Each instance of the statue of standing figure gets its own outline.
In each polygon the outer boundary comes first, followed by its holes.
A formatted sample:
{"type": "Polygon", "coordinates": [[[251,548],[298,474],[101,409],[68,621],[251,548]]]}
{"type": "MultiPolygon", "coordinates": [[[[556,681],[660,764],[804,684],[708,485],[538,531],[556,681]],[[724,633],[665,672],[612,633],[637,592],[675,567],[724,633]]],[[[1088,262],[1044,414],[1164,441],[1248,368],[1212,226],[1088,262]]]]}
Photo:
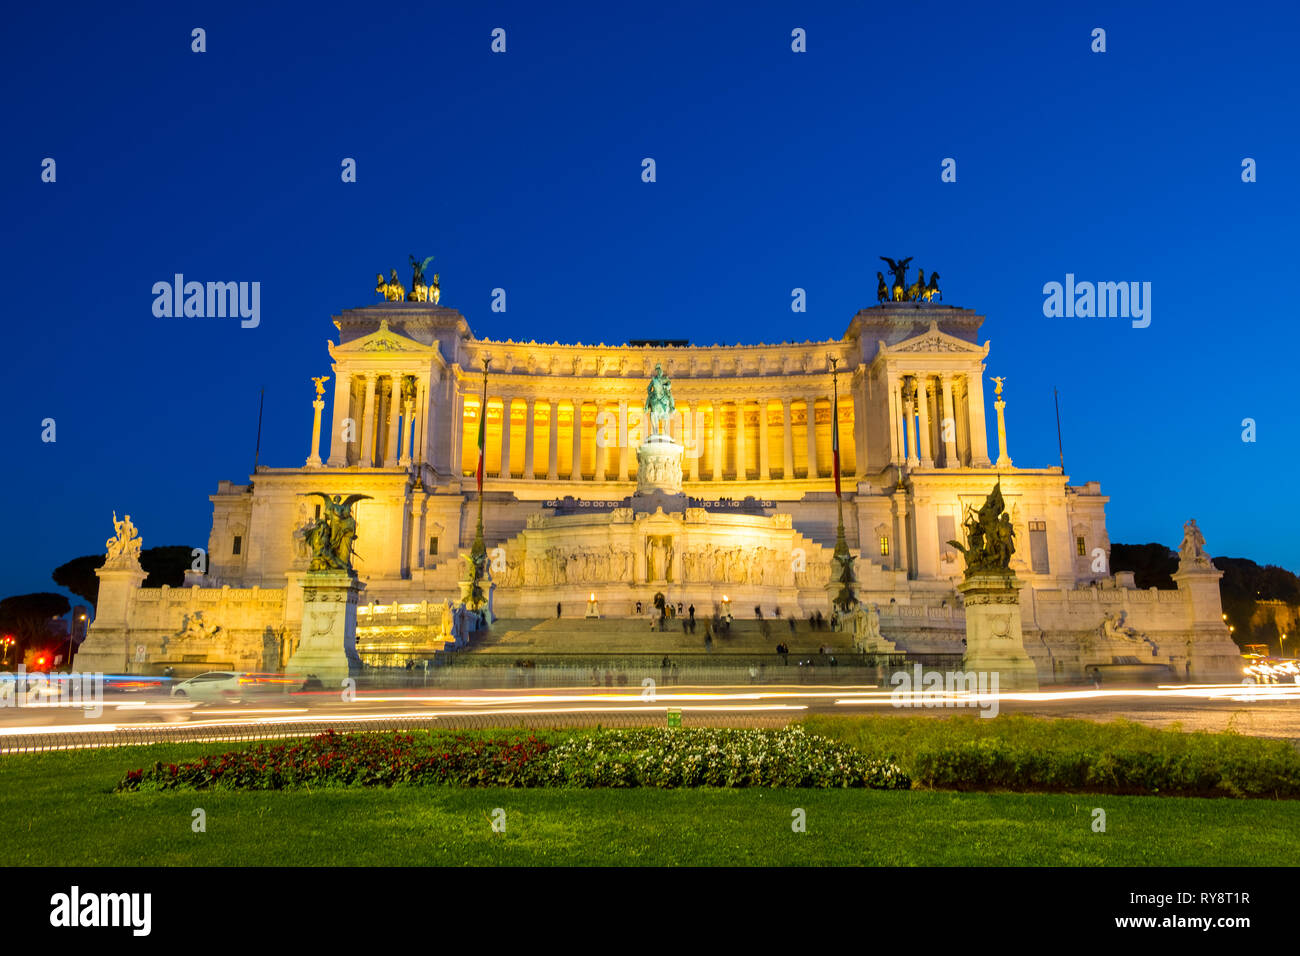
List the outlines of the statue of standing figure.
{"type": "Polygon", "coordinates": [[[859,652],[871,651],[883,638],[880,627],[880,615],[876,604],[865,605],[859,602],[850,616],[854,646],[859,652]]]}
{"type": "Polygon", "coordinates": [[[1184,536],[1179,549],[1180,561],[1180,571],[1183,566],[1203,568],[1213,567],[1209,554],[1205,550],[1205,540],[1194,519],[1189,519],[1184,526],[1184,536]]]}
{"type": "Polygon", "coordinates": [[[142,547],[142,540],[128,513],[120,522],[113,511],[113,523],[116,535],[106,541],[106,560],[107,564],[138,562],[142,547]]]}
{"type": "Polygon", "coordinates": [[[675,404],[671,389],[671,382],[663,370],[661,364],[657,363],[652,377],[647,387],[647,395],[643,409],[649,416],[651,435],[660,436],[664,435],[664,427],[675,411],[675,404]]]}
{"type": "Polygon", "coordinates": [[[421,261],[411,254],[409,258],[413,273],[411,290],[407,296],[408,301],[419,302],[429,301],[429,289],[425,282],[424,275],[425,270],[434,257],[430,256],[421,261]]]}
{"type": "Polygon", "coordinates": [[[879,258],[886,262],[893,276],[893,282],[891,288],[891,297],[893,301],[906,301],[907,295],[907,289],[906,270],[913,257],[909,257],[896,261],[889,257],[881,256],[879,258]]]}

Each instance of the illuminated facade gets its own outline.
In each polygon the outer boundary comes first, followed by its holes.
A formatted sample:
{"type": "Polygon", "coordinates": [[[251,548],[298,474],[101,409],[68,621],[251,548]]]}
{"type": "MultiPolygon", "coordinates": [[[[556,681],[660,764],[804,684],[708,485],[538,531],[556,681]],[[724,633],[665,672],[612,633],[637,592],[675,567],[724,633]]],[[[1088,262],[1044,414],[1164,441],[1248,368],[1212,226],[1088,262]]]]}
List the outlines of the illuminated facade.
{"type": "MultiPolygon", "coordinates": [[[[454,595],[457,556],[473,539],[478,425],[486,416],[485,517],[488,546],[507,546],[533,513],[554,513],[556,506],[620,502],[634,492],[645,383],[658,362],[671,377],[679,413],[672,432],[686,448],[683,491],[707,509],[753,497],[765,514],[790,514],[794,529],[815,544],[833,545],[837,517],[831,475],[831,357],[838,359],[840,445],[848,542],[902,594],[947,591],[960,574],[959,555],[950,547],[966,505],[981,502],[998,474],[1022,544],[1016,570],[1036,587],[1073,587],[1078,581],[1105,578],[1105,501],[1095,483],[1071,488],[1059,468],[990,468],[983,383],[988,344],[974,341],[982,318],[969,310],[923,303],[898,303],[860,311],[842,338],[812,342],[729,346],[568,345],[477,339],[459,311],[420,303],[388,303],[345,311],[335,319],[341,341],[329,344],[335,382],[327,411],[329,456],[314,447],[304,468],[260,468],[252,486],[223,483],[215,496],[209,581],[277,587],[303,554],[299,529],[312,517],[301,491],[362,492],[373,498],[358,505],[358,572],[379,599],[454,595]],[[489,359],[486,408],[483,404],[483,360],[489,359]]],[[[510,602],[501,581],[497,599],[510,602]]]]}
{"type": "Polygon", "coordinates": [[[359,644],[439,648],[475,532],[477,439],[483,423],[486,448],[483,514],[497,616],[525,621],[551,617],[558,601],[576,612],[594,598],[603,617],[628,618],[649,607],[656,592],[710,614],[727,597],[736,614],[827,612],[838,511],[832,472],[832,359],[837,370],[839,438],[846,540],[856,559],[859,597],[879,605],[883,634],[903,651],[960,653],[965,619],[955,586],[964,572],[960,554],[947,542],[958,538],[967,507],[978,507],[998,479],[1017,537],[1012,569],[1020,579],[1024,642],[1044,676],[1081,673],[1085,665],[1131,652],[1103,623],[1122,609],[1132,630],[1159,637],[1140,648],[1181,671],[1201,640],[1220,658],[1233,654],[1220,618],[1216,571],[1199,571],[1171,592],[1136,591],[1129,576],[1110,576],[1104,498],[1096,482],[1072,486],[1060,467],[1016,468],[1008,453],[1001,396],[996,396],[996,456],[990,452],[984,382],[989,344],[976,341],[983,317],[970,310],[925,302],[894,302],[859,311],[839,339],[752,345],[641,344],[589,345],[478,339],[458,310],[423,302],[386,302],[344,311],[334,319],[339,341],[329,341],[333,394],[316,399],[307,462],[294,468],[260,467],[246,485],[222,481],[214,495],[207,574],[191,574],[190,587],[157,600],[124,596],[118,622],[105,618],[101,631],[136,630],[151,649],[190,607],[239,606],[248,660],[270,645],[269,631],[291,646],[300,623],[307,531],[316,516],[307,492],[369,495],[357,504],[356,570],[365,586],[359,644]],[[646,384],[658,363],[670,377],[677,408],[670,432],[683,445],[679,497],[664,506],[635,493],[646,384]]]}

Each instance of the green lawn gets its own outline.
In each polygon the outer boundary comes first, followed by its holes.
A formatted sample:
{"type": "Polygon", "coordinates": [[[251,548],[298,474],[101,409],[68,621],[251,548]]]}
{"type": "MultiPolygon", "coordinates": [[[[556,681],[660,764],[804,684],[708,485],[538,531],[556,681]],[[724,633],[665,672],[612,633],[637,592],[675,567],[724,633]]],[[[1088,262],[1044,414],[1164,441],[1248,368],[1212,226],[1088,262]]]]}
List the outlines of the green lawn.
{"type": "Polygon", "coordinates": [[[1175,865],[1293,865],[1300,847],[1300,801],[1212,799],[1051,794],[785,790],[596,790],[592,791],[413,788],[295,792],[111,793],[123,770],[227,749],[224,745],[158,745],[151,747],[0,757],[0,865],[576,865],[1175,865]],[[506,832],[493,833],[489,817],[498,806],[506,811],[506,832]],[[206,810],[207,833],[191,832],[194,808],[206,810]],[[1106,810],[1107,833],[1091,831],[1095,806],[1106,810]],[[791,812],[806,810],[807,833],[793,833],[791,812]]]}

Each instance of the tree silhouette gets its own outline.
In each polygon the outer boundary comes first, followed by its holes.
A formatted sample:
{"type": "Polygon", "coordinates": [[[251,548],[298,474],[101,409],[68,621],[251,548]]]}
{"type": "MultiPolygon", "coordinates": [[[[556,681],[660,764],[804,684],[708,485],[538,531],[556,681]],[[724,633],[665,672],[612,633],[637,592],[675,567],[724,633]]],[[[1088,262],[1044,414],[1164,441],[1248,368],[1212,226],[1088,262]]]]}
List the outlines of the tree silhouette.
{"type": "MultiPolygon", "coordinates": [[[[142,550],[139,563],[146,574],[142,587],[183,586],[185,572],[192,567],[194,549],[190,546],[175,545],[171,546],[159,546],[142,550]]],[[[97,605],[99,581],[94,571],[103,566],[105,559],[104,555],[87,555],[72,559],[51,572],[54,582],[86,600],[93,607],[97,605]]]]}

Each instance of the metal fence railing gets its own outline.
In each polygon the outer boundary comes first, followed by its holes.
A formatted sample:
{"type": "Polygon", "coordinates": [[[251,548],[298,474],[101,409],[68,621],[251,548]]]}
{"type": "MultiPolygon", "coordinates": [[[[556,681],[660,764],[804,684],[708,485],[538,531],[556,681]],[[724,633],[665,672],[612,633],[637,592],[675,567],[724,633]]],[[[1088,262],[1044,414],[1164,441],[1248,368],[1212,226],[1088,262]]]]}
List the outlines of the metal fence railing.
{"type": "Polygon", "coordinates": [[[523,713],[465,714],[417,717],[362,719],[328,719],[275,723],[245,723],[119,727],[108,730],[0,735],[0,755],[164,744],[245,743],[285,740],[314,736],[332,730],[338,733],[444,730],[550,730],[570,728],[635,728],[668,726],[668,710],[680,710],[681,727],[723,727],[753,729],[782,727],[800,716],[800,712],[732,713],[670,707],[660,704],[632,711],[565,713],[523,713]]]}

